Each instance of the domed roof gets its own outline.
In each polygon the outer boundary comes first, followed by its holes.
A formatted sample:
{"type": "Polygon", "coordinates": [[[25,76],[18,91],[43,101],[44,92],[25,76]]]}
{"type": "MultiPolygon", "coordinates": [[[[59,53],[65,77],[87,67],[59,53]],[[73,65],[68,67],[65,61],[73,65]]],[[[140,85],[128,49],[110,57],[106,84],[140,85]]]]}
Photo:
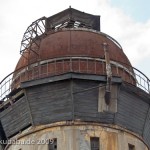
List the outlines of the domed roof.
{"type": "Polygon", "coordinates": [[[70,8],[48,18],[43,17],[33,22],[27,29],[24,34],[21,42],[21,46],[20,50],[21,56],[15,68],[14,72],[5,77],[1,82],[1,95],[0,95],[2,99],[7,98],[8,92],[14,93],[18,90],[20,90],[20,83],[28,81],[37,79],[46,78],[49,80],[52,76],[65,77],[60,75],[71,73],[69,75],[76,73],[82,78],[85,74],[87,78],[92,78],[96,76],[103,82],[107,82],[110,86],[111,81],[120,81],[116,78],[121,78],[122,80],[149,92],[149,79],[141,72],[137,69],[131,66],[130,62],[124,53],[119,43],[114,39],[108,35],[100,31],[100,16],[92,15],[70,8]]]}
{"type": "Polygon", "coordinates": [[[95,32],[90,30],[68,29],[67,30],[63,30],[56,32],[48,34],[47,36],[40,41],[40,45],[39,50],[34,44],[32,47],[35,51],[26,50],[26,53],[24,58],[22,55],[16,67],[16,70],[20,68],[37,62],[37,61],[41,61],[56,58],[72,56],[73,57],[77,56],[80,57],[86,57],[99,58],[104,59],[104,52],[103,43],[107,43],[108,45],[110,60],[118,62],[129,65],[130,66],[131,65],[128,59],[119,45],[116,44],[116,41],[114,41],[107,35],[99,32],[95,32]]]}
{"type": "Polygon", "coordinates": [[[74,9],[70,8],[49,18],[43,17],[32,23],[27,29],[24,35],[22,42],[21,53],[22,55],[16,66],[13,78],[14,83],[19,83],[23,81],[40,78],[72,72],[91,74],[102,75],[107,75],[106,50],[111,66],[111,71],[113,76],[117,76],[122,77],[123,80],[133,84],[135,83],[134,75],[133,70],[129,61],[118,42],[108,35],[100,32],[100,17],[84,13],[74,9]]]}
{"type": "MultiPolygon", "coordinates": [[[[128,59],[124,53],[120,45],[112,38],[106,34],[89,29],[76,29],[63,29],[59,31],[50,32],[44,37],[40,41],[39,39],[35,40],[40,44],[39,49],[36,44],[31,45],[31,49],[27,49],[21,57],[17,65],[15,70],[19,70],[14,75],[14,79],[18,73],[20,74],[20,68],[25,68],[27,65],[32,71],[37,69],[39,63],[41,71],[36,71],[41,73],[37,75],[34,73],[30,73],[31,79],[36,79],[38,75],[38,77],[46,77],[46,73],[48,76],[55,75],[70,72],[76,72],[80,73],[84,72],[85,73],[105,75],[106,73],[106,69],[104,64],[105,62],[104,43],[107,43],[107,48],[109,51],[109,56],[111,61],[113,65],[112,68],[112,72],[114,76],[122,76],[124,71],[124,66],[129,70],[131,65],[128,59]],[[95,65],[97,67],[94,69],[95,65]],[[72,65],[72,68],[69,66],[72,65]],[[47,72],[46,70],[47,67],[47,72]]],[[[130,82],[129,79],[131,75],[128,70],[124,76],[124,80],[130,82]]]]}

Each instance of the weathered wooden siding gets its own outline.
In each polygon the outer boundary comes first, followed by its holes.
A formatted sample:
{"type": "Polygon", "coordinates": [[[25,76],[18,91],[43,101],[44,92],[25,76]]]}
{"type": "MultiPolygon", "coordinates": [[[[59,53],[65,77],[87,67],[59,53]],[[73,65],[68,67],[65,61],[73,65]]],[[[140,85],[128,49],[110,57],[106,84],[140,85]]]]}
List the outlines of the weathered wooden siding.
{"type": "Polygon", "coordinates": [[[73,85],[73,89],[74,95],[73,93],[74,107],[74,114],[76,119],[81,118],[84,120],[89,120],[88,117],[92,119],[96,119],[98,111],[98,106],[97,108],[98,100],[98,88],[96,89],[88,90],[84,90],[86,89],[97,86],[99,84],[95,82],[87,82],[83,80],[74,80],[73,85]]]}
{"type": "Polygon", "coordinates": [[[17,133],[23,129],[24,128],[30,125],[31,124],[31,120],[27,103],[25,96],[23,97],[14,104],[2,112],[1,112],[0,116],[2,125],[5,133],[7,137],[9,137],[16,133],[17,133]]]}
{"type": "Polygon", "coordinates": [[[19,100],[10,107],[0,113],[1,123],[7,137],[11,136],[18,132],[30,124],[39,125],[53,123],[58,121],[77,120],[93,122],[107,123],[112,124],[116,124],[136,133],[143,137],[150,147],[150,104],[148,95],[143,95],[135,90],[136,88],[129,85],[122,84],[118,84],[119,88],[118,96],[117,101],[117,113],[113,112],[106,111],[102,112],[98,112],[98,103],[99,85],[103,82],[90,79],[74,79],[70,78],[60,81],[40,84],[36,84],[32,87],[32,83],[25,87],[25,96],[19,100]]]}
{"type": "Polygon", "coordinates": [[[59,121],[78,119],[85,121],[92,121],[108,123],[113,123],[114,117],[114,113],[107,112],[101,113],[98,112],[98,89],[99,82],[94,81],[80,80],[64,80],[66,81],[61,81],[59,82],[41,85],[36,86],[28,88],[26,90],[27,95],[30,107],[34,125],[42,124],[46,124],[59,121]],[[84,90],[92,87],[96,87],[97,86],[98,87],[91,90],[83,91],[84,90]]]}
{"type": "Polygon", "coordinates": [[[145,121],[145,125],[143,129],[143,136],[145,140],[148,144],[150,147],[150,105],[149,107],[149,111],[148,109],[147,117],[145,121]]]}
{"type": "Polygon", "coordinates": [[[104,112],[102,113],[98,112],[98,104],[99,82],[89,81],[87,83],[87,80],[74,80],[73,85],[73,89],[74,95],[73,93],[74,107],[74,113],[75,119],[79,119],[85,121],[101,122],[106,123],[113,123],[114,117],[114,113],[108,112],[104,112]],[[96,87],[92,89],[91,89],[92,87],[96,87]]]}
{"type": "Polygon", "coordinates": [[[1,142],[4,141],[7,139],[5,133],[3,129],[3,127],[0,121],[0,143],[1,141],[0,146],[0,150],[4,150],[5,144],[1,142]]]}
{"type": "Polygon", "coordinates": [[[72,120],[72,103],[71,99],[70,82],[71,81],[65,81],[41,85],[29,88],[28,87],[26,91],[30,107],[34,125],[45,124],[47,124],[53,122],[69,120],[72,120]]]}
{"type": "Polygon", "coordinates": [[[118,124],[128,129],[141,135],[142,135],[143,130],[147,113],[149,106],[148,104],[143,101],[141,97],[139,97],[133,93],[131,92],[132,93],[127,92],[125,88],[122,86],[120,90],[120,91],[118,99],[118,111],[115,118],[116,124],[118,124]]]}

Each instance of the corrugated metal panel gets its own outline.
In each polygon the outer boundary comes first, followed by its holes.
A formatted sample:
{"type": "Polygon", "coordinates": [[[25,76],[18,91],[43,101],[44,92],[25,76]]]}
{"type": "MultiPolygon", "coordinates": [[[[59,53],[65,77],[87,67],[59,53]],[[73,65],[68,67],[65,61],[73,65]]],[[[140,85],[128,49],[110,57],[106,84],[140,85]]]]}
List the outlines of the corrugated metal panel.
{"type": "Polygon", "coordinates": [[[28,108],[25,97],[23,97],[15,103],[13,105],[2,112],[1,113],[1,122],[4,130],[7,137],[11,136],[16,133],[23,129],[24,128],[30,125],[31,123],[30,116],[28,108]]]}
{"type": "Polygon", "coordinates": [[[124,88],[121,88],[118,100],[118,111],[116,115],[116,120],[115,118],[116,124],[122,125],[121,126],[125,127],[130,130],[139,134],[142,135],[143,130],[146,117],[149,105],[142,100],[142,98],[138,97],[133,93],[131,93],[127,92],[124,88]]]}
{"type": "Polygon", "coordinates": [[[59,82],[41,85],[29,88],[28,90],[27,88],[27,93],[29,104],[31,109],[31,113],[33,118],[33,121],[35,125],[40,124],[44,124],[59,121],[67,120],[71,120],[72,118],[72,108],[71,104],[72,104],[71,100],[70,83],[69,81],[61,81],[63,82],[59,82]]]}

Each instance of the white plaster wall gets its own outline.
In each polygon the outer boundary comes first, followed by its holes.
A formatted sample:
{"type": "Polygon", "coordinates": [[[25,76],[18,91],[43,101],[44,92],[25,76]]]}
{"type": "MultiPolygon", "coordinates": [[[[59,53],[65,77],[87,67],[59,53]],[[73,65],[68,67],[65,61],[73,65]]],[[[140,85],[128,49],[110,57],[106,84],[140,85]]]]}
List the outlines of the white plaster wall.
{"type": "MultiPolygon", "coordinates": [[[[34,127],[35,132],[31,134],[27,135],[27,133],[32,131],[33,129],[28,130],[24,136],[18,139],[18,140],[27,141],[38,141],[47,140],[55,138],[57,138],[57,150],[90,150],[90,137],[99,137],[100,139],[99,144],[100,150],[128,150],[128,143],[135,145],[135,150],[148,150],[148,149],[144,143],[137,137],[131,134],[124,131],[119,130],[119,128],[117,129],[113,129],[109,127],[103,127],[99,125],[74,125],[70,126],[49,127],[42,130],[36,131],[34,127]]],[[[30,144],[26,145],[11,145],[5,150],[48,150],[48,145],[46,144],[30,144]]],[[[18,136],[18,137],[22,135],[23,135],[23,133],[19,135],[18,136]]]]}

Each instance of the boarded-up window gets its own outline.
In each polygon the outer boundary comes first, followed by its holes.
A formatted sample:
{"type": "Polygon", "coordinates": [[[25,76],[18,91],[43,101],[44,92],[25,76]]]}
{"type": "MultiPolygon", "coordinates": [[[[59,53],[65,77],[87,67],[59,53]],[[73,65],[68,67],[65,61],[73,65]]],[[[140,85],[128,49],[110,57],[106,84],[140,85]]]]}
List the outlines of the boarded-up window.
{"type": "Polygon", "coordinates": [[[99,145],[99,138],[97,137],[92,137],[90,138],[91,150],[100,150],[99,145]]]}
{"type": "Polygon", "coordinates": [[[128,146],[129,150],[135,150],[135,146],[131,144],[128,144],[128,146]]]}
{"type": "Polygon", "coordinates": [[[55,138],[51,140],[49,140],[49,144],[48,147],[49,149],[47,150],[57,150],[57,139],[55,138]]]}
{"type": "Polygon", "coordinates": [[[117,112],[117,104],[118,90],[118,86],[116,85],[111,85],[111,92],[110,99],[110,103],[107,105],[105,101],[105,95],[106,87],[102,85],[102,86],[100,85],[99,89],[98,104],[98,112],[103,112],[107,111],[112,112],[117,112]]]}

